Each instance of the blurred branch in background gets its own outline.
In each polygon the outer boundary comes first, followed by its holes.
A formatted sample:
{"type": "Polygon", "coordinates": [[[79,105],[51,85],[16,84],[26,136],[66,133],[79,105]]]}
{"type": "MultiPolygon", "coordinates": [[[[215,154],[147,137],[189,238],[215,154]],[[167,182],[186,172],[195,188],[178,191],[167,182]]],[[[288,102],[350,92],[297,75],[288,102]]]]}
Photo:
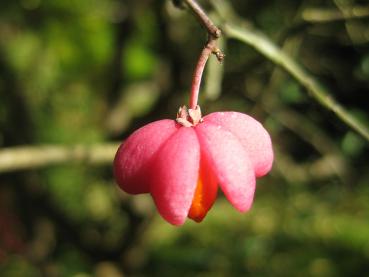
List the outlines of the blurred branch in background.
{"type": "Polygon", "coordinates": [[[368,25],[363,22],[365,21],[354,20],[350,20],[353,14],[357,15],[355,16],[361,15],[357,18],[363,17],[367,17],[369,13],[369,6],[359,8],[358,6],[355,10],[352,6],[350,2],[334,0],[333,2],[344,16],[346,20],[345,19],[345,23],[346,31],[352,43],[357,45],[364,44],[368,42],[368,25]]]}
{"type": "Polygon", "coordinates": [[[346,7],[340,10],[327,9],[317,8],[309,8],[305,9],[302,13],[302,20],[313,23],[323,23],[335,21],[347,20],[360,19],[369,17],[369,6],[353,6],[351,7],[346,7]]]}
{"type": "Polygon", "coordinates": [[[278,146],[274,146],[274,150],[276,158],[276,161],[274,165],[275,169],[288,181],[292,184],[301,183],[316,182],[320,181],[325,180],[334,176],[339,176],[341,180],[345,185],[347,182],[347,174],[348,168],[345,160],[341,159],[340,155],[329,154],[325,155],[318,159],[312,162],[300,163],[296,163],[289,155],[285,155],[284,151],[281,151],[278,146]]]}
{"type": "MultiPolygon", "coordinates": [[[[251,114],[257,114],[260,109],[271,116],[283,126],[297,136],[303,141],[312,146],[321,156],[312,162],[308,162],[305,164],[297,164],[290,156],[286,155],[286,151],[276,144],[274,146],[274,150],[276,154],[276,160],[275,167],[283,177],[292,183],[297,182],[310,182],[314,180],[327,178],[329,176],[338,176],[343,184],[352,184],[352,174],[353,170],[343,153],[332,138],[322,128],[307,117],[287,105],[281,106],[279,99],[280,95],[275,93],[284,83],[288,82],[289,76],[281,67],[274,67],[269,80],[265,85],[261,85],[257,94],[260,98],[254,97],[245,90],[245,96],[256,103],[263,103],[260,105],[256,105],[251,114]]],[[[293,58],[298,55],[302,41],[300,37],[293,37],[285,40],[281,45],[281,49],[286,52],[293,58]]]]}
{"type": "Polygon", "coordinates": [[[318,81],[288,55],[286,54],[264,34],[253,28],[245,22],[240,21],[236,23],[237,17],[230,6],[226,2],[217,0],[211,1],[219,14],[224,19],[223,29],[229,38],[237,39],[251,46],[257,51],[276,64],[280,66],[295,78],[310,94],[310,95],[324,107],[329,110],[335,113],[338,118],[361,135],[369,142],[369,128],[363,124],[353,116],[341,105],[334,99],[327,89],[320,85],[318,81]]]}
{"type": "Polygon", "coordinates": [[[25,169],[33,169],[58,164],[69,162],[82,162],[90,164],[98,164],[111,163],[118,147],[120,143],[108,143],[110,144],[92,145],[84,145],[62,146],[51,145],[39,146],[25,146],[21,147],[7,148],[0,150],[0,173],[20,170],[25,169]]]}

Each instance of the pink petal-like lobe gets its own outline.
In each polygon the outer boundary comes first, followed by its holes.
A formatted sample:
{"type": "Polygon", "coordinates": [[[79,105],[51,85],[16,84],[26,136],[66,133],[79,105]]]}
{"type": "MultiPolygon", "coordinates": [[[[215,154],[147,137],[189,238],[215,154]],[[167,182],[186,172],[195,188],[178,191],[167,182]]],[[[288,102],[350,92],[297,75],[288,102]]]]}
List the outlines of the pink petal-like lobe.
{"type": "Polygon", "coordinates": [[[182,225],[186,219],[193,199],[199,175],[200,155],[200,148],[197,136],[192,127],[180,127],[176,133],[167,140],[156,156],[149,170],[150,182],[150,190],[159,212],[165,220],[174,225],[182,225]]]}
{"type": "Polygon", "coordinates": [[[268,173],[272,166],[274,156],[270,137],[268,133],[258,121],[251,117],[245,114],[237,112],[215,112],[204,117],[204,123],[209,122],[220,125],[237,137],[246,151],[254,167],[256,177],[260,177],[268,173]]]}
{"type": "Polygon", "coordinates": [[[178,126],[174,120],[166,120],[156,121],[144,126],[137,130],[131,135],[127,139],[119,148],[114,159],[114,174],[117,182],[122,189],[128,193],[134,194],[145,193],[149,193],[149,180],[147,172],[150,169],[153,158],[163,143],[178,130],[178,126]]]}
{"type": "Polygon", "coordinates": [[[253,166],[244,148],[235,136],[221,125],[216,125],[210,122],[211,121],[205,121],[199,124],[195,127],[200,143],[202,151],[209,162],[222,190],[227,198],[237,210],[241,211],[246,211],[251,207],[255,189],[255,178],[253,166]]]}

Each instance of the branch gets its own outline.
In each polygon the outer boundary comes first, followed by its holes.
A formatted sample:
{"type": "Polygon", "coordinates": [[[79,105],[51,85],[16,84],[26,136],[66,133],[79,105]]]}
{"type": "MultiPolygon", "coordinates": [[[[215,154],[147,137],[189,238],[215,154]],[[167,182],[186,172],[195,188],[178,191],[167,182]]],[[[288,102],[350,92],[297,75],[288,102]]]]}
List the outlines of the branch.
{"type": "MultiPolygon", "coordinates": [[[[237,24],[225,22],[223,26],[223,29],[230,38],[239,40],[251,46],[258,52],[274,63],[280,66],[296,79],[310,94],[314,99],[327,109],[333,112],[339,119],[358,133],[368,141],[369,141],[369,128],[359,121],[353,116],[341,105],[332,97],[328,90],[321,86],[316,79],[301,66],[289,56],[286,54],[264,34],[256,30],[245,24],[241,27],[237,24]]],[[[223,13],[223,8],[220,7],[219,3],[224,1],[212,1],[217,11],[223,18],[228,20],[228,17],[234,17],[223,13]]],[[[226,10],[229,12],[229,6],[226,10]]]]}
{"type": "Polygon", "coordinates": [[[91,164],[105,164],[112,163],[114,156],[119,145],[119,143],[107,143],[109,144],[93,145],[83,145],[61,146],[50,145],[38,146],[25,146],[21,147],[7,148],[0,150],[0,173],[9,172],[27,169],[32,169],[44,167],[51,165],[59,164],[69,162],[81,162],[91,164]]]}
{"type": "Polygon", "coordinates": [[[194,14],[196,15],[200,22],[207,30],[210,36],[211,36],[215,39],[219,38],[221,35],[221,31],[212,21],[207,15],[199,4],[194,0],[183,0],[189,7],[194,14]]]}
{"type": "Polygon", "coordinates": [[[199,20],[201,24],[205,27],[208,33],[208,40],[201,53],[197,63],[193,77],[189,107],[191,109],[196,109],[197,105],[198,97],[203,71],[205,67],[207,61],[210,55],[213,54],[216,56],[219,62],[222,62],[224,58],[224,54],[222,52],[217,46],[217,40],[221,35],[221,31],[212,21],[207,15],[198,3],[194,0],[183,0],[199,20]]]}

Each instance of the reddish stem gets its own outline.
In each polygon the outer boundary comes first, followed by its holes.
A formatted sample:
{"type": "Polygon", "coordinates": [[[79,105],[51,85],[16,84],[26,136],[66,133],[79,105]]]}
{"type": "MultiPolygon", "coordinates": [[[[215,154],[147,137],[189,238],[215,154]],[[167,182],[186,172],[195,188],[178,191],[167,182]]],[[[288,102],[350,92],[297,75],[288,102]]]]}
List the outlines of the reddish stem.
{"type": "Polygon", "coordinates": [[[192,82],[190,99],[189,106],[190,109],[195,109],[197,105],[198,101],[199,90],[200,88],[202,76],[206,63],[209,57],[212,53],[213,52],[208,43],[204,48],[201,53],[197,64],[194,72],[192,82]]]}

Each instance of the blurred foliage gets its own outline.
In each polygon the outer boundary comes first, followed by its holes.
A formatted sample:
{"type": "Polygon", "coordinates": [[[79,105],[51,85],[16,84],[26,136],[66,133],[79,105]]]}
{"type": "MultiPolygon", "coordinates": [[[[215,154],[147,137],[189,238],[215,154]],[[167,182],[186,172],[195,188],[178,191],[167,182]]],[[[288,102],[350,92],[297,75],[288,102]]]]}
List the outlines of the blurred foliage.
{"type": "MultiPolygon", "coordinates": [[[[91,167],[80,163],[0,176],[0,276],[261,276],[364,276],[369,271],[369,202],[368,143],[313,101],[302,87],[283,71],[239,41],[224,40],[225,58],[223,77],[219,80],[219,71],[209,70],[218,76],[206,76],[215,91],[219,86],[221,94],[202,95],[202,110],[206,113],[217,110],[237,110],[251,114],[263,122],[273,137],[276,156],[274,168],[269,176],[259,181],[253,208],[248,214],[238,214],[221,195],[203,223],[187,222],[181,229],[170,226],[158,216],[149,195],[131,197],[118,190],[113,181],[111,166],[91,167]]],[[[173,118],[179,106],[186,102],[193,68],[206,38],[204,31],[189,13],[174,7],[170,1],[66,0],[6,0],[0,3],[0,147],[23,145],[93,143],[122,139],[142,124],[161,118],[173,118]]],[[[343,0],[324,1],[320,0],[230,1],[239,15],[266,33],[328,88],[340,102],[369,126],[369,17],[346,18],[342,15],[353,7],[362,6],[368,11],[367,1],[343,0]],[[336,12],[341,18],[325,21],[309,21],[301,15],[310,9],[336,12]]],[[[202,1],[206,8],[212,10],[208,1],[202,1]]]]}

